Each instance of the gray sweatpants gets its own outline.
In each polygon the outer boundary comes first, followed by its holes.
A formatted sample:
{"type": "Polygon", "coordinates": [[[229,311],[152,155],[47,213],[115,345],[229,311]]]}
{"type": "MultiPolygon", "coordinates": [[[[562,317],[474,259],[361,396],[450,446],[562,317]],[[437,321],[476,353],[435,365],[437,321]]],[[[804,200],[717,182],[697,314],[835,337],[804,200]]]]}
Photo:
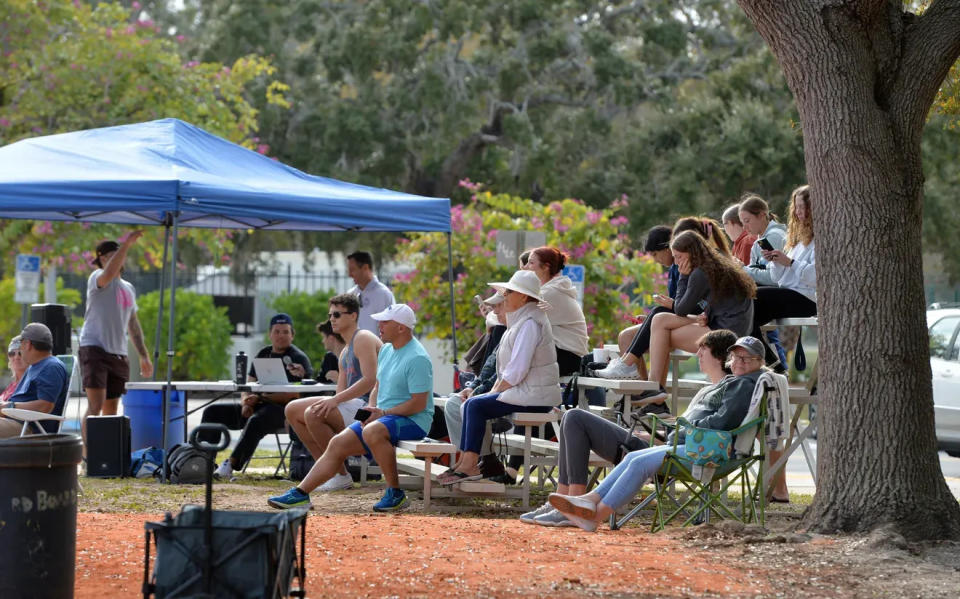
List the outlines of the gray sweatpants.
{"type": "Polygon", "coordinates": [[[588,480],[588,463],[591,450],[601,457],[612,462],[616,459],[620,442],[624,444],[632,451],[647,447],[647,443],[630,434],[629,430],[623,428],[610,421],[585,410],[577,408],[566,412],[561,421],[560,428],[559,457],[559,484],[586,484],[588,480]]]}
{"type": "MultiPolygon", "coordinates": [[[[444,408],[444,415],[450,440],[455,447],[460,448],[463,418],[462,411],[463,400],[459,394],[449,394],[447,403],[444,408]]],[[[492,436],[488,425],[482,442],[480,455],[484,456],[492,453],[492,436]]]]}

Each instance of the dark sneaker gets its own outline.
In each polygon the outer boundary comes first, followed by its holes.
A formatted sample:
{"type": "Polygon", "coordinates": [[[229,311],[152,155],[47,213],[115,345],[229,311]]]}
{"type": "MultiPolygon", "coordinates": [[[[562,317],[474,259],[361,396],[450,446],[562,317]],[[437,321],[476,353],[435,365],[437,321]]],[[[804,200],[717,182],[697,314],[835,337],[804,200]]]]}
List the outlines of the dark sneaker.
{"type": "Polygon", "coordinates": [[[488,479],[505,473],[505,469],[501,460],[496,455],[490,454],[492,455],[483,456],[480,461],[479,466],[483,479],[488,479]]]}
{"type": "Polygon", "coordinates": [[[504,471],[503,473],[496,476],[490,477],[489,480],[496,483],[500,483],[508,486],[517,485],[517,479],[504,471]]]}
{"type": "Polygon", "coordinates": [[[373,506],[373,510],[379,512],[386,512],[399,510],[409,503],[403,489],[387,488],[383,497],[373,506]]]}
{"type": "Polygon", "coordinates": [[[637,395],[632,396],[633,400],[649,404],[650,403],[659,403],[666,399],[668,395],[663,387],[660,387],[657,391],[649,390],[637,395]]]}
{"type": "Polygon", "coordinates": [[[287,509],[299,506],[307,506],[311,505],[309,495],[302,492],[297,487],[293,487],[282,495],[268,498],[268,505],[277,509],[287,509]]]}

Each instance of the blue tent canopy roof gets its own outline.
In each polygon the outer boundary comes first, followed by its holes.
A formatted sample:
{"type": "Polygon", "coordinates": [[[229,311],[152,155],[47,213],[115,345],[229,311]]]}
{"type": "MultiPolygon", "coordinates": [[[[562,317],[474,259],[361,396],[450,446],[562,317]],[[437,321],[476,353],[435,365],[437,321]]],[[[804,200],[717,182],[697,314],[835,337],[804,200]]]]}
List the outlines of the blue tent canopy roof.
{"type": "Polygon", "coordinates": [[[138,225],[163,223],[168,212],[180,211],[179,226],[215,228],[334,231],[450,231],[450,200],[425,197],[347,183],[305,173],[223,139],[175,118],[26,139],[0,148],[0,218],[101,222],[138,225]]]}

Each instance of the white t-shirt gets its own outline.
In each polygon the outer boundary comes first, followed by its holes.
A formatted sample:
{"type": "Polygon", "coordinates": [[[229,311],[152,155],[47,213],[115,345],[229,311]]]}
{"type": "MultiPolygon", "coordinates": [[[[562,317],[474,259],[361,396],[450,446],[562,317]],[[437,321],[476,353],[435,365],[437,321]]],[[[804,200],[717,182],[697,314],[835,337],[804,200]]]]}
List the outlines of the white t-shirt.
{"type": "Polygon", "coordinates": [[[101,289],[97,285],[97,278],[103,273],[103,269],[97,269],[89,276],[87,288],[87,305],[84,324],[80,336],[79,346],[98,346],[108,353],[120,355],[127,355],[127,326],[132,313],[138,309],[134,287],[129,282],[117,277],[101,289]]]}

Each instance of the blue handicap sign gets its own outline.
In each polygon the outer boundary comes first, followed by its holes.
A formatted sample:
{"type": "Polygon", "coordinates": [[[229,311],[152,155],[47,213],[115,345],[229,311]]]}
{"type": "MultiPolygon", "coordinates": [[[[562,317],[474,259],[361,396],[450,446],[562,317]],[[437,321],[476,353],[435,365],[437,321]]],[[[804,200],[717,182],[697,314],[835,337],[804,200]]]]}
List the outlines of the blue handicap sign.
{"type": "Polygon", "coordinates": [[[40,272],[40,257],[35,255],[18,254],[16,262],[16,270],[23,272],[40,272]]]}
{"type": "Polygon", "coordinates": [[[573,283],[583,283],[585,278],[585,267],[582,265],[566,265],[562,270],[562,274],[570,279],[573,283]]]}

